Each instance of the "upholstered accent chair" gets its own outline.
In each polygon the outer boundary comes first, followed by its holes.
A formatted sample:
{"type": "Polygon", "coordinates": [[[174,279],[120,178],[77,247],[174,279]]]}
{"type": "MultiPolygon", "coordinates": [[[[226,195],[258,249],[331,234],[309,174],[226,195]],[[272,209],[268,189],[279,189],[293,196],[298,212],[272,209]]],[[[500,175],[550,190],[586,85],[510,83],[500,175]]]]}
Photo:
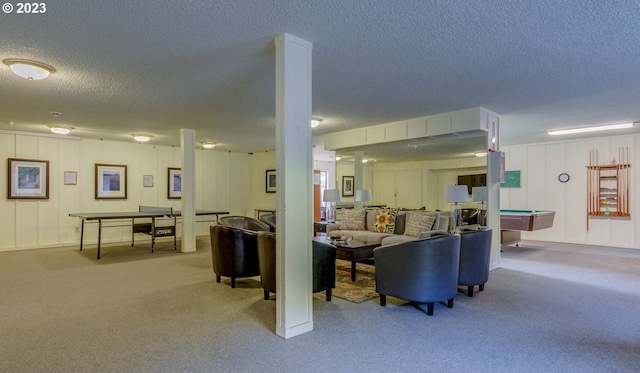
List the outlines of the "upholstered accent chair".
{"type": "Polygon", "coordinates": [[[492,229],[482,229],[478,230],[463,231],[461,234],[458,286],[467,286],[467,295],[472,298],[474,291],[474,286],[479,285],[479,291],[484,291],[484,284],[488,281],[491,251],[492,229]]]}
{"type": "Polygon", "coordinates": [[[453,308],[453,299],[457,293],[460,252],[460,235],[442,235],[431,238],[378,247],[373,251],[375,260],[376,274],[376,290],[380,295],[380,306],[386,306],[386,295],[421,304],[427,303],[427,315],[432,316],[435,302],[446,302],[447,307],[453,308]]]}
{"type": "Polygon", "coordinates": [[[266,214],[259,217],[260,221],[266,224],[270,227],[270,231],[272,232],[276,232],[276,214],[266,214]]]}
{"type": "Polygon", "coordinates": [[[211,248],[213,269],[216,276],[216,282],[221,283],[221,276],[231,277],[231,287],[235,288],[236,282],[236,278],[241,278],[257,276],[260,274],[257,246],[257,232],[245,229],[236,228],[219,224],[210,227],[211,248]]]}
{"type": "Polygon", "coordinates": [[[270,231],[270,227],[265,223],[257,219],[249,217],[243,216],[228,215],[219,218],[218,222],[219,224],[233,227],[243,229],[254,231],[270,231]]]}
{"type": "MultiPolygon", "coordinates": [[[[335,287],[336,269],[335,265],[336,259],[336,247],[327,243],[320,243],[314,241],[312,249],[313,293],[325,291],[325,297],[327,301],[331,301],[332,291],[335,287]]],[[[276,293],[276,234],[269,232],[258,232],[258,249],[261,284],[263,288],[265,301],[269,299],[269,293],[276,293]]]]}

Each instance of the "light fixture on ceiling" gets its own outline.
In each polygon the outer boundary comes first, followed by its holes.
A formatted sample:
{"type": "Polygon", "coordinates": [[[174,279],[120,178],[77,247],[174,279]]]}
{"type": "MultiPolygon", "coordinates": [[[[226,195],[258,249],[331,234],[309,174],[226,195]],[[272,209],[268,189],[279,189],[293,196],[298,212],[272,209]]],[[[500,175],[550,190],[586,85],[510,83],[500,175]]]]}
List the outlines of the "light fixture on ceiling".
{"type": "Polygon", "coordinates": [[[148,134],[132,134],[132,135],[136,141],[141,142],[146,142],[150,140],[153,136],[148,134]]]}
{"type": "Polygon", "coordinates": [[[311,127],[314,128],[318,126],[323,120],[321,118],[313,117],[312,116],[311,123],[311,127]]]}
{"type": "Polygon", "coordinates": [[[548,131],[548,135],[558,135],[573,134],[590,132],[599,131],[630,128],[634,127],[635,123],[633,121],[628,123],[624,123],[607,125],[603,125],[587,127],[572,128],[568,129],[556,130],[548,131]]]}
{"type": "Polygon", "coordinates": [[[477,157],[483,157],[487,155],[487,152],[477,152],[473,154],[477,157]]]}
{"type": "Polygon", "coordinates": [[[212,142],[203,142],[202,145],[203,148],[206,149],[213,149],[216,145],[216,143],[212,142]]]}
{"type": "Polygon", "coordinates": [[[74,128],[69,126],[59,125],[49,125],[48,128],[53,132],[60,135],[65,135],[71,132],[74,128]]]}
{"type": "Polygon", "coordinates": [[[335,159],[337,161],[341,160],[343,158],[339,156],[336,156],[335,159]]]}
{"type": "Polygon", "coordinates": [[[19,59],[5,59],[3,62],[8,66],[9,66],[14,73],[19,76],[25,78],[29,80],[41,80],[47,78],[51,73],[56,72],[54,68],[48,65],[38,62],[29,60],[19,59]]]}

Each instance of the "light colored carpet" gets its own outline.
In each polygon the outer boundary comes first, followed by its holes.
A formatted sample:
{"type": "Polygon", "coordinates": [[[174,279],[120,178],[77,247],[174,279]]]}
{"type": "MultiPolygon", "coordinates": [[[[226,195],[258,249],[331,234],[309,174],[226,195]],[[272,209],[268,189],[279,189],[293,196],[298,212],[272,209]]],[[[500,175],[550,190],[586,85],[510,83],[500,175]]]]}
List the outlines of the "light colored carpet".
{"type": "Polygon", "coordinates": [[[640,291],[638,275],[640,251],[532,245],[505,249],[502,268],[492,271],[484,292],[477,292],[472,299],[459,292],[452,310],[436,303],[434,316],[428,317],[420,307],[388,296],[386,307],[381,307],[377,299],[357,304],[335,297],[327,303],[322,292],[314,295],[314,331],[286,340],[275,335],[275,301],[264,301],[257,279],[239,280],[237,289],[230,288],[228,279],[217,285],[212,271],[208,239],[201,238],[196,253],[184,254],[160,247],[153,255],[145,248],[104,246],[102,260],[95,260],[95,248],[80,252],[74,247],[0,253],[0,372],[415,372],[637,372],[640,365],[640,291]]]}

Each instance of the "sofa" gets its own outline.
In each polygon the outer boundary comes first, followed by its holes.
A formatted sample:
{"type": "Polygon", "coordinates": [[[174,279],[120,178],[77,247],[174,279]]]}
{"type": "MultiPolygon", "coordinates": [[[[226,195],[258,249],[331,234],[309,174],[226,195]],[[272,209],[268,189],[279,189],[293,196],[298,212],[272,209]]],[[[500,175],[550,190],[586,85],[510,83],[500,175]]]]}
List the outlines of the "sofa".
{"type": "Polygon", "coordinates": [[[327,234],[331,236],[341,235],[351,237],[355,240],[378,243],[382,245],[388,245],[429,238],[435,235],[448,233],[449,219],[442,216],[439,211],[412,210],[400,210],[388,208],[374,209],[346,209],[342,211],[341,221],[327,225],[327,234]]]}

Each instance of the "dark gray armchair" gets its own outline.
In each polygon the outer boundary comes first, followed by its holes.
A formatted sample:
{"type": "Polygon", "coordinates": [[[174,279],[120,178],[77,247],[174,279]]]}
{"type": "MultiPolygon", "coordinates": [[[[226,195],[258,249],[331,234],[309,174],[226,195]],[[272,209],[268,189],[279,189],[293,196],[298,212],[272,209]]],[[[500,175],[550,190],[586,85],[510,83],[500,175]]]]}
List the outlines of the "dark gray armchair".
{"type": "Polygon", "coordinates": [[[270,231],[270,227],[265,223],[257,219],[249,217],[243,216],[236,216],[231,215],[227,216],[219,217],[218,222],[219,224],[233,227],[243,229],[254,231],[270,231]]]}
{"type": "Polygon", "coordinates": [[[484,229],[472,231],[463,231],[461,234],[459,276],[458,281],[458,285],[467,287],[467,295],[472,298],[475,285],[479,285],[479,291],[484,291],[484,284],[488,281],[491,251],[492,229],[484,229]]]}
{"type": "Polygon", "coordinates": [[[446,301],[449,308],[453,308],[453,299],[457,293],[460,252],[460,235],[442,235],[431,238],[380,247],[373,250],[375,260],[376,274],[376,290],[380,295],[380,306],[386,306],[386,296],[388,295],[416,303],[427,304],[427,315],[433,315],[434,303],[446,301]]]}
{"type": "MultiPolygon", "coordinates": [[[[335,286],[336,271],[335,267],[336,257],[336,247],[327,243],[325,244],[314,241],[312,249],[313,293],[325,291],[325,297],[327,301],[331,301],[332,290],[335,286]]],[[[276,293],[276,234],[268,232],[258,232],[258,251],[260,267],[261,284],[264,290],[264,299],[269,300],[269,293],[276,293]]]]}
{"type": "Polygon", "coordinates": [[[210,227],[211,247],[213,270],[216,275],[216,282],[221,283],[221,276],[231,277],[231,287],[235,289],[235,282],[236,278],[252,277],[260,275],[257,245],[257,232],[249,230],[236,228],[218,224],[210,227]]]}
{"type": "Polygon", "coordinates": [[[261,216],[260,216],[259,220],[269,226],[271,232],[276,232],[276,214],[266,214],[261,216]]]}

